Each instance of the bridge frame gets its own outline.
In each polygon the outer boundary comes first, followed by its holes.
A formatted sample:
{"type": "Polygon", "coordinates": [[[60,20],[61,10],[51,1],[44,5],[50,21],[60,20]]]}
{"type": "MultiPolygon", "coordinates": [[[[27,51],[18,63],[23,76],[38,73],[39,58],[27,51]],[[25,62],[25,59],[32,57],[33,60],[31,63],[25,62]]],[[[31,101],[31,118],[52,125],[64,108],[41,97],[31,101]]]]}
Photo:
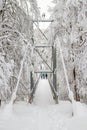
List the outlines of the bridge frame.
{"type": "MultiPolygon", "coordinates": [[[[34,47],[35,53],[36,51],[44,63],[48,66],[49,70],[45,70],[43,71],[41,70],[33,72],[35,73],[39,73],[40,74],[46,72],[44,73],[48,73],[51,74],[53,81],[52,79],[52,83],[51,84],[50,77],[48,80],[52,91],[53,97],[56,103],[58,103],[58,95],[57,84],[57,80],[56,82],[57,78],[56,65],[56,46],[54,45],[50,46],[52,45],[37,45],[35,46],[34,47]],[[38,50],[40,48],[49,48],[47,49],[51,48],[52,52],[52,65],[51,68],[42,56],[38,50]]],[[[40,76],[39,77],[36,82],[35,84],[33,78],[33,74],[34,73],[30,72],[30,80],[31,84],[30,88],[31,90],[29,102],[31,103],[33,100],[34,96],[37,86],[40,76]]],[[[55,20],[33,20],[33,24],[37,22],[37,23],[40,22],[52,22],[55,20]]],[[[45,38],[47,40],[48,40],[46,36],[41,30],[41,29],[38,28],[39,30],[45,38]]],[[[34,44],[34,37],[32,34],[32,40],[34,46],[34,44]]]]}

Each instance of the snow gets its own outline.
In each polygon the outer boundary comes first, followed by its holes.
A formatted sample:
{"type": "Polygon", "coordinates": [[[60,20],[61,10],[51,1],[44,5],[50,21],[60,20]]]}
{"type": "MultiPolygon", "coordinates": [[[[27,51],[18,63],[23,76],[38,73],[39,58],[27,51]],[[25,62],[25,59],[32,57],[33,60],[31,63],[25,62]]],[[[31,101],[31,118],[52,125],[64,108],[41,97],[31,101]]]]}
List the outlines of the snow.
{"type": "Polygon", "coordinates": [[[0,9],[1,11],[3,7],[3,3],[2,0],[0,0],[0,9]]]}
{"type": "MultiPolygon", "coordinates": [[[[83,117],[81,117],[77,118],[77,117],[70,120],[69,121],[68,129],[71,130],[77,130],[75,129],[80,130],[87,130],[87,116],[83,117]]],[[[67,121],[67,123],[68,123],[68,122],[67,121]]]]}
{"type": "Polygon", "coordinates": [[[34,100],[34,104],[41,105],[47,105],[54,104],[55,103],[53,99],[51,90],[48,80],[44,79],[41,80],[40,78],[40,81],[37,87],[34,100]]]}
{"type": "Polygon", "coordinates": [[[26,57],[27,49],[29,45],[29,42],[26,46],[24,53],[23,59],[22,59],[19,73],[18,77],[17,82],[14,93],[12,94],[11,101],[11,105],[13,103],[16,98],[16,94],[18,89],[21,76],[23,69],[24,62],[26,57]]]}
{"type": "Polygon", "coordinates": [[[75,103],[73,93],[70,89],[69,81],[67,71],[65,64],[62,50],[61,46],[61,42],[60,42],[59,38],[57,39],[59,44],[58,45],[60,52],[61,59],[64,71],[66,81],[67,85],[68,92],[69,94],[68,95],[70,99],[72,102],[73,114],[76,115],[77,115],[76,102],[75,103]]]}
{"type": "MultiPolygon", "coordinates": [[[[87,121],[86,123],[87,117],[87,109],[84,116],[80,116],[72,117],[72,106],[70,102],[66,101],[67,102],[62,101],[57,105],[53,104],[55,105],[43,106],[44,107],[38,106],[33,104],[33,105],[22,102],[14,104],[13,108],[13,112],[8,119],[8,121],[6,117],[6,120],[0,116],[0,130],[33,130],[66,130],[87,130],[87,121]]],[[[2,111],[1,109],[0,114],[1,116],[2,111]]],[[[87,106],[85,106],[83,105],[84,108],[86,108],[87,106]]],[[[6,116],[8,116],[7,114],[6,116]]]]}
{"type": "Polygon", "coordinates": [[[34,101],[33,104],[29,104],[25,102],[16,102],[12,107],[12,104],[6,105],[6,107],[4,107],[4,103],[3,103],[1,108],[0,109],[0,130],[38,130],[87,130],[87,105],[83,104],[79,102],[76,102],[76,106],[78,111],[78,115],[74,116],[72,116],[72,104],[68,101],[59,101],[59,104],[55,104],[52,98],[52,95],[48,81],[49,80],[44,79],[40,80],[35,95],[34,101]]]}
{"type": "MultiPolygon", "coordinates": [[[[61,130],[62,127],[64,129],[62,130],[66,130],[65,127],[64,120],[65,120],[63,115],[65,114],[66,117],[71,117],[71,106],[69,102],[65,103],[61,102],[60,105],[55,105],[43,107],[34,105],[32,105],[25,103],[22,102],[14,104],[13,108],[13,112],[8,119],[7,121],[7,117],[5,121],[5,119],[0,117],[0,129],[3,130],[20,130],[18,129],[25,130],[45,130],[43,129],[48,130],[57,130],[57,129],[61,130]],[[66,107],[64,110],[65,105],[66,107]]],[[[1,115],[1,111],[0,113],[1,115]]],[[[7,114],[6,116],[8,116],[7,114]]]]}
{"type": "MultiPolygon", "coordinates": [[[[41,61],[33,51],[34,50],[33,46],[29,46],[33,48],[29,50],[28,44],[26,48],[25,45],[26,43],[31,44],[32,40],[32,32],[33,34],[32,25],[32,21],[29,15],[33,14],[35,18],[38,16],[38,10],[40,9],[42,14],[47,13],[45,18],[49,17],[46,4],[51,5],[45,0],[44,3],[41,2],[42,9],[38,8],[36,0],[29,0],[32,6],[33,10],[28,15],[28,11],[26,12],[24,8],[27,7],[27,2],[21,1],[22,8],[18,4],[17,6],[12,2],[8,0],[5,4],[6,6],[4,16],[4,20],[1,14],[1,31],[0,36],[1,41],[0,42],[1,46],[0,51],[0,81],[1,93],[0,97],[9,97],[12,93],[12,98],[10,104],[3,104],[0,110],[0,130],[58,130],[87,130],[87,105],[81,103],[74,100],[73,92],[72,91],[75,84],[77,87],[77,92],[79,92],[83,99],[83,101],[86,100],[87,76],[86,67],[87,67],[86,63],[87,57],[86,52],[87,50],[85,49],[87,44],[86,32],[87,24],[86,26],[87,16],[87,11],[86,7],[87,5],[87,1],[80,0],[57,0],[59,1],[55,6],[52,18],[55,20],[52,25],[52,31],[50,28],[45,31],[46,34],[49,35],[48,44],[52,40],[54,44],[55,40],[57,43],[57,50],[59,47],[60,53],[58,56],[61,60],[59,59],[57,68],[57,73],[58,77],[57,79],[62,90],[60,95],[65,95],[64,92],[66,84],[69,93],[68,95],[72,102],[66,101],[59,101],[59,104],[55,104],[49,84],[47,79],[40,80],[35,93],[34,98],[33,104],[29,104],[25,102],[16,102],[14,105],[13,102],[16,98],[16,94],[18,89],[20,80],[23,80],[23,83],[26,87],[27,81],[31,81],[25,79],[29,78],[30,65],[31,61],[35,68],[36,68],[41,61]],[[10,85],[9,81],[12,75],[18,78],[14,93],[13,89],[16,81],[13,81],[14,85],[10,85]],[[76,73],[75,80],[72,73],[74,67],[75,69],[76,73]],[[21,67],[19,66],[22,55],[24,55],[23,59],[21,63],[21,67]],[[59,35],[61,37],[59,40],[55,37],[59,35]],[[53,40],[50,36],[53,31],[53,40]],[[19,71],[19,76],[14,75],[19,71]],[[72,58],[68,56],[72,54],[72,58]],[[24,61],[26,61],[26,65],[25,67],[24,61]],[[61,61],[63,68],[61,69],[61,61]],[[28,65],[29,69],[25,69],[28,65]],[[13,12],[11,17],[10,12],[13,12]],[[29,53],[27,55],[27,49],[29,53]],[[23,68],[23,74],[21,73],[23,68]],[[64,74],[62,73],[62,69],[64,72],[64,74]],[[9,51],[14,48],[11,52],[9,51]],[[45,12],[42,10],[45,9],[45,12]],[[13,27],[11,26],[16,25],[13,27]],[[27,71],[26,74],[25,70],[27,71]],[[23,49],[22,47],[23,44],[23,49]],[[25,55],[24,53],[25,50],[25,55]],[[78,89],[79,85],[79,90],[78,89]]],[[[44,60],[49,61],[51,57],[46,58],[47,51],[41,51],[44,60]]],[[[38,32],[35,43],[37,42],[42,43],[40,41],[44,42],[44,39],[39,37],[40,34],[38,32]]],[[[4,0],[0,0],[0,12],[2,15],[4,0]]],[[[45,69],[42,65],[43,71],[45,69]]],[[[43,24],[43,30],[45,27],[43,24]]],[[[23,91],[24,93],[24,88],[23,91]]]]}

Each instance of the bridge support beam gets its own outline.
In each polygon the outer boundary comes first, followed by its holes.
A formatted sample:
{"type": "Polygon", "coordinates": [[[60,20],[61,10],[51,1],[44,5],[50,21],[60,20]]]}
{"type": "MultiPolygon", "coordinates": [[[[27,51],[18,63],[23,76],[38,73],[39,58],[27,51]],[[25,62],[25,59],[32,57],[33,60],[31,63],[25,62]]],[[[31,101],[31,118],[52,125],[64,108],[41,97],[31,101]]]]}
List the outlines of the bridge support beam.
{"type": "MultiPolygon", "coordinates": [[[[34,86],[33,75],[32,74],[32,70],[30,73],[30,91],[31,92],[34,86]]],[[[30,93],[29,98],[29,103],[32,103],[33,98],[32,100],[32,94],[30,93]]]]}
{"type": "Polygon", "coordinates": [[[34,81],[32,72],[30,72],[30,84],[31,82],[30,90],[29,103],[32,103],[34,96],[37,86],[38,82],[39,82],[40,76],[38,78],[35,83],[34,81]]]}
{"type": "MultiPolygon", "coordinates": [[[[36,70],[35,73],[45,73],[43,72],[47,73],[51,73],[50,77],[51,75],[52,77],[52,82],[51,84],[51,80],[50,82],[51,78],[49,81],[51,88],[53,96],[54,99],[57,104],[58,102],[58,97],[57,82],[57,78],[56,74],[57,76],[56,69],[56,46],[52,44],[53,45],[47,45],[43,44],[45,45],[39,44],[41,45],[35,45],[34,48],[35,52],[37,52],[37,53],[42,60],[46,66],[46,68],[48,68],[47,72],[45,69],[44,71],[40,70],[36,70]],[[53,48],[51,49],[52,53],[52,66],[50,66],[44,58],[42,54],[39,54],[41,53],[37,50],[40,48],[53,48]]],[[[35,94],[36,89],[39,79],[39,77],[36,82],[35,84],[34,82],[34,78],[33,80],[32,71],[30,74],[30,80],[31,84],[30,88],[31,90],[29,103],[30,102],[31,104],[34,96],[34,92],[35,94]]],[[[41,22],[54,22],[54,20],[33,20],[33,25],[34,23],[37,28],[47,41],[48,41],[48,39],[42,31],[37,25],[36,23],[41,22]]],[[[34,45],[34,35],[32,35],[32,45],[34,45]]]]}
{"type": "Polygon", "coordinates": [[[32,72],[30,72],[30,81],[31,85],[30,83],[30,88],[32,91],[32,89],[34,85],[32,72]]]}
{"type": "Polygon", "coordinates": [[[56,64],[56,46],[54,46],[52,47],[52,51],[53,63],[53,86],[55,90],[55,94],[56,93],[54,98],[56,102],[57,104],[58,102],[58,94],[57,85],[57,81],[55,80],[57,80],[56,67],[57,67],[56,64]]]}

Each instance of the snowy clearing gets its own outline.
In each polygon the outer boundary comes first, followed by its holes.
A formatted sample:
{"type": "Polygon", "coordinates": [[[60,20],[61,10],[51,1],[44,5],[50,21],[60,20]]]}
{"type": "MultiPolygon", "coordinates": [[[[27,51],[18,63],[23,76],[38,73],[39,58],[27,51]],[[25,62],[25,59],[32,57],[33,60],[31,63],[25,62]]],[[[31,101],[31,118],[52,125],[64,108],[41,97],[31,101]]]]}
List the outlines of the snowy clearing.
{"type": "Polygon", "coordinates": [[[16,103],[11,107],[10,105],[3,110],[3,105],[0,111],[0,130],[37,130],[87,130],[87,122],[86,124],[87,116],[87,106],[83,104],[79,103],[76,103],[79,115],[77,117],[77,115],[73,117],[72,114],[72,105],[70,102],[66,101],[60,101],[59,104],[54,104],[51,93],[49,83],[48,85],[48,80],[40,80],[38,87],[36,91],[35,98],[33,104],[29,104],[25,102],[20,102],[16,103]],[[46,91],[46,96],[45,94],[46,91]]]}

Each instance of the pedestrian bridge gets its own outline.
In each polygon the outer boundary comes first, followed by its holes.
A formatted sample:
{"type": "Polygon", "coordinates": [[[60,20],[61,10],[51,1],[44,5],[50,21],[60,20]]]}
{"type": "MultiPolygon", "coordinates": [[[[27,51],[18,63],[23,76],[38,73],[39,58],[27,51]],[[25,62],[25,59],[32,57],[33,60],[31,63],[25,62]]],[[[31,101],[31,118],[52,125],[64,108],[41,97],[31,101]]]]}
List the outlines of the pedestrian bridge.
{"type": "Polygon", "coordinates": [[[55,102],[53,98],[52,92],[50,87],[48,79],[40,79],[38,84],[37,87],[34,97],[33,102],[34,104],[42,106],[47,105],[55,104],[55,102]]]}
{"type": "MultiPolygon", "coordinates": [[[[49,41],[45,33],[46,32],[43,32],[39,26],[39,23],[43,22],[43,24],[48,23],[52,24],[55,21],[53,20],[44,20],[40,19],[38,20],[33,20],[33,27],[35,26],[37,29],[41,34],[41,35],[44,39],[45,43],[43,44],[37,44],[38,40],[36,43],[35,35],[33,35],[31,39],[32,39],[33,49],[33,54],[35,55],[39,58],[41,62],[40,66],[42,64],[46,67],[39,67],[39,68],[38,70],[38,65],[33,72],[31,70],[30,75],[30,97],[29,102],[32,103],[34,98],[34,96],[38,88],[39,81],[40,79],[40,82],[45,82],[49,83],[50,89],[52,93],[53,98],[57,104],[58,102],[58,96],[57,81],[56,70],[57,66],[56,58],[57,56],[56,50],[56,46],[53,41],[52,38],[53,40],[52,29],[51,31],[50,44],[49,41]],[[46,78],[49,80],[45,81],[41,81],[41,79],[39,78],[46,78]],[[45,77],[42,75],[46,74],[46,76],[45,77]],[[49,58],[46,58],[47,57],[49,58]]],[[[32,64],[35,65],[35,62],[38,62],[33,60],[32,59],[32,64]]],[[[45,88],[45,85],[44,86],[45,88]]]]}

